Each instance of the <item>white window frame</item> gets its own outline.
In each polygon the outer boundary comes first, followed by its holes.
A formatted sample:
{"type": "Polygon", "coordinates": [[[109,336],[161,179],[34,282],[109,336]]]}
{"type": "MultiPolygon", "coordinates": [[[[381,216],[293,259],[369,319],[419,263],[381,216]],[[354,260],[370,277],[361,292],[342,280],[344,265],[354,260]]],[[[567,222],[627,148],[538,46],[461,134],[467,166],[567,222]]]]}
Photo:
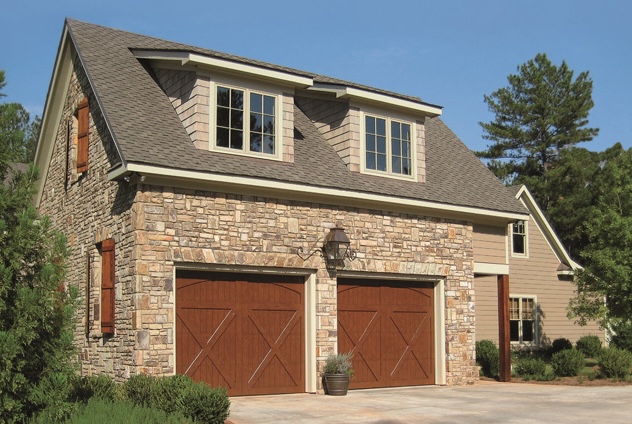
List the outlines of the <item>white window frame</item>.
{"type": "Polygon", "coordinates": [[[284,134],[283,123],[283,94],[281,90],[261,83],[238,79],[227,78],[213,75],[211,78],[210,88],[209,125],[209,150],[217,152],[281,161],[283,157],[284,134]],[[228,147],[216,146],[217,126],[217,87],[222,87],[244,91],[244,126],[243,130],[244,136],[242,149],[236,149],[228,147]],[[253,93],[275,98],[275,150],[274,154],[252,151],[250,149],[250,133],[249,129],[250,109],[250,94],[253,93]]]}
{"type": "Polygon", "coordinates": [[[524,225],[524,235],[523,233],[524,241],[524,253],[519,253],[515,252],[514,239],[514,223],[509,224],[510,228],[510,235],[511,255],[512,257],[521,258],[529,258],[529,252],[528,221],[526,220],[522,220],[515,223],[522,222],[524,225]]]}
{"type": "MultiPolygon", "coordinates": [[[[536,346],[538,345],[539,336],[538,331],[538,312],[537,314],[538,307],[537,296],[533,295],[511,294],[509,296],[510,306],[511,308],[511,299],[519,299],[519,309],[518,313],[520,318],[519,321],[519,326],[518,330],[519,334],[519,341],[511,341],[511,345],[536,346]],[[523,341],[523,335],[522,300],[524,299],[528,299],[533,301],[533,341],[523,341]]],[[[510,321],[512,321],[511,318],[511,313],[510,316],[510,321]]]]}
{"type": "Polygon", "coordinates": [[[415,120],[409,117],[398,114],[391,114],[365,107],[360,114],[360,153],[361,169],[363,173],[376,175],[409,181],[417,181],[417,145],[418,141],[417,132],[417,126],[415,120]],[[386,120],[387,166],[387,171],[380,171],[375,169],[367,168],[366,163],[366,156],[367,152],[366,145],[366,116],[386,120]],[[391,127],[391,122],[396,122],[408,125],[410,126],[411,136],[410,158],[411,162],[411,175],[396,173],[392,172],[392,150],[391,127]]]}

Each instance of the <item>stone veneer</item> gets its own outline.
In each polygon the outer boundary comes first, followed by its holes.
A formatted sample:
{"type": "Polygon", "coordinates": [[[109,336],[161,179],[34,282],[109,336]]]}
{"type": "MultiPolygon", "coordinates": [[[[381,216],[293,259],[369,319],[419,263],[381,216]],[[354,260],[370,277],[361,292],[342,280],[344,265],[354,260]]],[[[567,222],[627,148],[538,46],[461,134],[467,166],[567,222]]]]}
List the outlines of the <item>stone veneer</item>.
{"type": "Polygon", "coordinates": [[[328,273],[321,258],[315,255],[305,262],[295,254],[298,247],[312,247],[334,225],[343,223],[358,254],[350,269],[361,272],[425,275],[445,279],[445,305],[446,375],[448,384],[471,383],[477,379],[474,332],[472,227],[469,223],[408,214],[251,196],[107,181],[107,171],[118,160],[111,139],[79,62],[75,60],[75,69],[67,96],[41,203],[41,212],[50,216],[55,226],[66,234],[71,252],[67,278],[68,284],[78,286],[82,297],[77,310],[76,343],[80,350],[81,372],[85,375],[108,373],[121,380],[137,373],[169,375],[175,371],[174,354],[174,270],[180,264],[217,264],[270,267],[282,272],[284,268],[316,270],[316,356],[320,370],[325,357],[336,349],[336,278],[328,273]],[[116,332],[113,337],[100,334],[99,310],[100,258],[97,243],[110,236],[116,240],[116,332]],[[74,150],[65,144],[76,142],[66,126],[83,96],[90,97],[90,143],[88,171],[74,179],[64,174],[67,166],[73,172],[74,150]],[[90,285],[89,302],[85,299],[88,276],[90,285]]]}

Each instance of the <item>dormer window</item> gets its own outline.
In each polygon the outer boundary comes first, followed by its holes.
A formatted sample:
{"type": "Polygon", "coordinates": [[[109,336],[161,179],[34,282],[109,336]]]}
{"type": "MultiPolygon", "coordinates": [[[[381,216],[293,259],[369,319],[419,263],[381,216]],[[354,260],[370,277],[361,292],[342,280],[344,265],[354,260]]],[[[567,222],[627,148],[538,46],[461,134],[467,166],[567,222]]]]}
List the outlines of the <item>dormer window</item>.
{"type": "Polygon", "coordinates": [[[279,150],[278,145],[277,120],[278,116],[277,105],[277,96],[267,94],[249,90],[221,85],[216,85],[216,91],[215,138],[214,145],[217,150],[228,149],[232,151],[239,151],[249,154],[258,154],[270,156],[275,156],[279,150]]]}
{"type": "Polygon", "coordinates": [[[364,120],[364,167],[366,171],[383,173],[395,176],[410,177],[414,176],[413,169],[413,127],[411,123],[367,114],[364,120]]]}

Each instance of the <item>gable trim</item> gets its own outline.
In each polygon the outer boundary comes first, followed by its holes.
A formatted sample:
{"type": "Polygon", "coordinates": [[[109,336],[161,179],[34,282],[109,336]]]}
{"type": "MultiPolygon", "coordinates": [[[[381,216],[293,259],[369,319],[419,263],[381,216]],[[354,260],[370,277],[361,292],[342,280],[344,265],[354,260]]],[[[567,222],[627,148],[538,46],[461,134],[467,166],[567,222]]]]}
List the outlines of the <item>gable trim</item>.
{"type": "Polygon", "coordinates": [[[133,175],[140,176],[141,181],[157,180],[157,184],[168,185],[176,182],[191,181],[204,182],[210,185],[220,186],[219,190],[254,189],[260,193],[264,189],[273,193],[291,193],[299,196],[303,195],[309,200],[330,203],[334,198],[337,203],[353,205],[369,205],[380,208],[388,207],[407,208],[426,210],[428,214],[444,217],[448,212],[451,216],[455,215],[460,219],[470,220],[474,218],[503,220],[507,222],[528,219],[527,215],[515,213],[471,207],[438,203],[414,199],[396,197],[371,193],[360,192],[324,187],[317,187],[294,183],[222,174],[217,174],[169,168],[133,163],[127,163],[108,171],[108,180],[118,180],[133,175]]]}

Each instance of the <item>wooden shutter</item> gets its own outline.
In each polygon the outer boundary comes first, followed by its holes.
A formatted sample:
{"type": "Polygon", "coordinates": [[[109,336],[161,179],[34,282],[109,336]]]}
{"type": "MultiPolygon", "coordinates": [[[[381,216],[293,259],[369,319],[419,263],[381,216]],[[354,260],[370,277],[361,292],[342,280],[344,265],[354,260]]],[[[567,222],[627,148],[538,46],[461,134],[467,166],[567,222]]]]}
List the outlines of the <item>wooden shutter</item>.
{"type": "Polygon", "coordinates": [[[102,333],[114,333],[115,303],[115,244],[113,239],[107,239],[102,242],[102,272],[101,295],[101,329],[102,333]]]}
{"type": "Polygon", "coordinates": [[[78,131],[77,154],[77,172],[80,173],[87,171],[88,167],[88,145],[89,123],[89,105],[88,98],[84,98],[79,105],[77,111],[78,131]]]}

